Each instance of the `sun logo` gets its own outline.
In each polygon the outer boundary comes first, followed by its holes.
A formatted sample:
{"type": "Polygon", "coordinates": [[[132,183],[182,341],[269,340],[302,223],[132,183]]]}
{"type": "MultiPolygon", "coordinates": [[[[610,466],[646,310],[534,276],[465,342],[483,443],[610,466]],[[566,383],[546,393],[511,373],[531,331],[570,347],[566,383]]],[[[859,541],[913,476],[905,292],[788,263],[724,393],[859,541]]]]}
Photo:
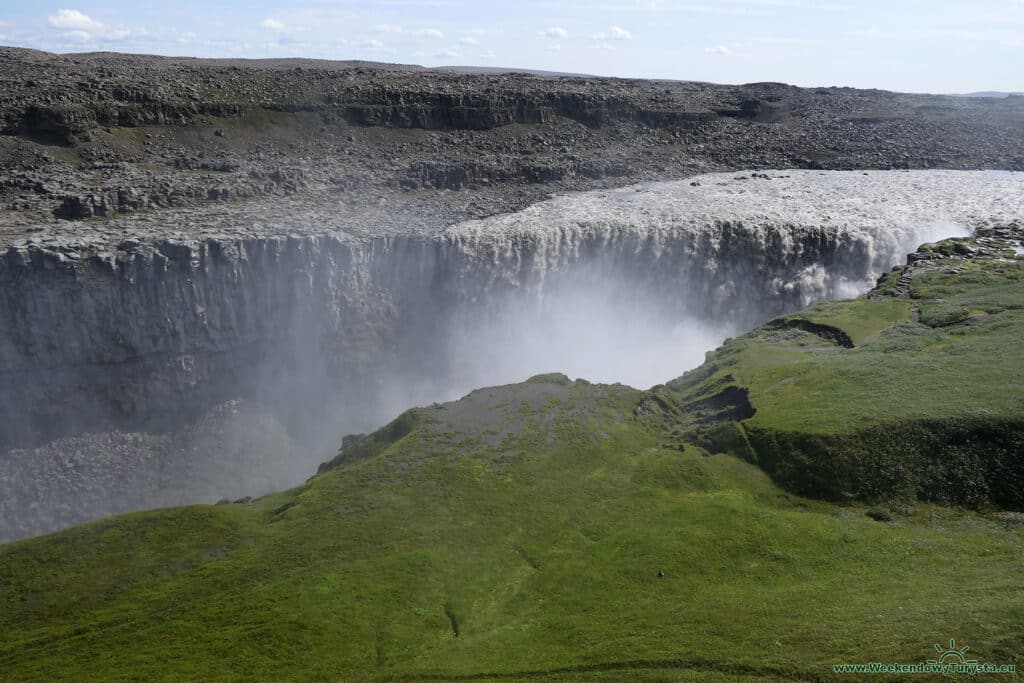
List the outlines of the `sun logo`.
{"type": "Polygon", "coordinates": [[[957,664],[966,665],[977,664],[977,660],[970,660],[966,659],[965,654],[970,650],[969,646],[964,646],[958,649],[954,639],[950,639],[948,649],[936,643],[934,647],[940,656],[937,660],[928,659],[927,664],[957,664]]]}

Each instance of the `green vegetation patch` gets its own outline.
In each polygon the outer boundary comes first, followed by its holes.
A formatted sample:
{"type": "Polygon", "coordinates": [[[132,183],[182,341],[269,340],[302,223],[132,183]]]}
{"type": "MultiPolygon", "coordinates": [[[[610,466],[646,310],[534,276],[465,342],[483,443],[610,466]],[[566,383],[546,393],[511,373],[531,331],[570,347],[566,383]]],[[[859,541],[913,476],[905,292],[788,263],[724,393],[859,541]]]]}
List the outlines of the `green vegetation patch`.
{"type": "Polygon", "coordinates": [[[833,680],[835,663],[922,662],[953,637],[979,661],[1020,666],[1024,645],[1024,545],[1020,511],[984,514],[939,505],[1022,508],[1024,435],[1024,299],[1019,260],[982,265],[955,254],[914,271],[909,298],[883,296],[824,305],[770,323],[722,345],[703,366],[649,392],[542,375],[521,384],[477,390],[456,402],[408,411],[374,434],[347,438],[339,455],[303,486],[244,504],[191,507],[127,515],[0,547],[0,669],[8,680],[282,681],[415,680],[833,680]],[[969,315],[939,316],[951,306],[969,315]]]}
{"type": "Polygon", "coordinates": [[[475,392],[459,402],[421,409],[406,433],[369,436],[381,449],[337,466],[300,487],[246,504],[187,508],[130,515],[0,547],[0,656],[6,676],[19,681],[453,680],[530,677],[545,680],[829,680],[835,662],[920,661],[951,636],[971,647],[972,657],[1013,663],[1024,649],[1020,621],[1023,528],[926,504],[877,522],[858,504],[841,508],[782,492],[760,469],[736,457],[665,444],[665,433],[634,413],[644,394],[626,387],[594,385],[555,377],[475,392]],[[484,424],[510,427],[501,439],[479,438],[456,457],[453,447],[482,415],[484,424]]]}
{"type": "Polygon", "coordinates": [[[858,346],[876,337],[881,331],[898,323],[911,320],[911,303],[903,299],[891,299],[875,300],[859,299],[851,301],[827,302],[811,307],[791,316],[785,316],[782,320],[804,320],[817,325],[835,328],[843,332],[853,344],[858,346]]]}
{"type": "MultiPolygon", "coordinates": [[[[781,484],[801,494],[837,500],[923,499],[978,508],[988,505],[1024,508],[1024,463],[1019,456],[1024,450],[1024,322],[1024,262],[1017,260],[938,259],[914,271],[911,299],[877,297],[827,303],[770,322],[712,353],[707,365],[668,384],[684,406],[710,391],[745,390],[752,413],[738,429],[719,426],[698,428],[696,438],[705,447],[737,454],[761,465],[781,484]],[[912,322],[913,307],[918,309],[919,322],[912,322]]],[[[959,241],[951,253],[971,250],[959,241]]]]}

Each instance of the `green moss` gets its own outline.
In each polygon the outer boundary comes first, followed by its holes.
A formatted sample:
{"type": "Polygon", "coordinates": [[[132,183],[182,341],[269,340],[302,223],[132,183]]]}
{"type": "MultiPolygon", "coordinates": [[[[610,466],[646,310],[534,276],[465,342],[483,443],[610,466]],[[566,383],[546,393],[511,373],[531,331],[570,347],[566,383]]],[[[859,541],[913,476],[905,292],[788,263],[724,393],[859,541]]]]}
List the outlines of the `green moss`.
{"type": "Polygon", "coordinates": [[[372,680],[397,678],[530,675],[561,680],[678,677],[709,680],[736,675],[785,679],[827,677],[832,663],[868,657],[914,661],[926,655],[937,633],[953,633],[982,658],[1004,660],[1024,644],[1013,627],[1023,615],[1007,608],[1006,589],[1024,569],[1019,529],[927,505],[916,519],[883,526],[865,516],[837,517],[830,506],[783,493],[759,470],[730,455],[662,448],[663,432],[628,412],[644,395],[627,387],[534,382],[490,391],[494,410],[523,410],[522,429],[498,445],[483,439],[456,459],[440,435],[461,426],[443,423],[455,410],[424,409],[400,428],[366,438],[387,447],[372,456],[345,462],[297,489],[243,505],[187,508],[131,515],[0,548],[0,651],[6,675],[18,680],[372,680]],[[529,408],[540,387],[554,392],[542,416],[529,408]],[[479,465],[495,458],[505,465],[499,472],[479,465]]]}
{"type": "MultiPolygon", "coordinates": [[[[800,494],[836,500],[920,499],[978,508],[990,505],[1024,508],[1024,462],[1014,455],[1024,448],[1024,335],[1024,283],[1017,263],[990,259],[934,260],[914,273],[921,322],[910,322],[910,300],[866,298],[824,304],[772,322],[717,349],[703,368],[668,384],[682,406],[729,387],[746,391],[753,414],[737,428],[722,424],[700,427],[693,438],[706,447],[727,451],[761,465],[782,485],[800,494]]],[[[950,253],[970,253],[967,241],[950,253]]]]}
{"type": "Polygon", "coordinates": [[[846,334],[855,345],[860,345],[874,338],[882,331],[894,325],[911,319],[911,306],[909,301],[902,299],[869,300],[860,298],[859,300],[823,303],[805,310],[788,318],[806,320],[816,324],[837,328],[846,334]]]}
{"type": "Polygon", "coordinates": [[[954,304],[950,304],[943,302],[923,308],[920,315],[920,322],[931,327],[943,327],[961,322],[967,319],[970,313],[966,307],[954,304]]]}
{"type": "Polygon", "coordinates": [[[399,440],[408,435],[422,418],[421,412],[415,409],[405,412],[386,426],[370,435],[353,435],[343,447],[335,458],[321,465],[320,469],[321,473],[335,468],[345,463],[352,462],[372,457],[382,452],[399,440]]]}
{"type": "Polygon", "coordinates": [[[22,681],[195,680],[423,680],[532,678],[542,680],[829,680],[835,662],[922,661],[936,643],[955,636],[980,661],[1020,663],[1024,526],[1011,517],[970,513],[963,507],[1021,506],[1024,418],[1024,316],[1019,269],[996,264],[986,269],[966,260],[920,273],[917,302],[866,299],[822,305],[728,341],[701,367],[648,392],[572,381],[558,374],[474,392],[456,404],[408,411],[375,434],[349,439],[338,458],[305,485],[243,505],[201,506],[127,515],[0,547],[0,660],[5,678],[22,681]],[[960,323],[934,327],[910,320],[912,302],[926,312],[950,304],[972,314],[960,323]]]}

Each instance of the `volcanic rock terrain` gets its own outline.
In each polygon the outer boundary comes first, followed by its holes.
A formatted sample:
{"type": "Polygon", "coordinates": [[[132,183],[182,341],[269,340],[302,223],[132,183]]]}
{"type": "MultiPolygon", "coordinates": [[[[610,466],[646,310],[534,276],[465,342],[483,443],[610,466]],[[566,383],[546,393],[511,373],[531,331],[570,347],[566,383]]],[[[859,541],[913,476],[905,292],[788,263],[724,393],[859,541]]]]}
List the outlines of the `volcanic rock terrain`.
{"type": "Polygon", "coordinates": [[[1024,170],[1024,96],[998,99],[903,94],[844,88],[803,89],[772,82],[739,86],[514,73],[455,73],[408,66],[304,60],[205,60],[108,54],[59,55],[0,47],[0,229],[24,230],[27,222],[44,218],[79,219],[201,205],[239,209],[238,203],[257,197],[323,199],[334,205],[365,205],[413,203],[420,217],[436,213],[472,217],[518,209],[549,193],[687,176],[702,171],[769,168],[854,169],[928,168],[1024,170]],[[437,190],[467,190],[454,199],[437,190]]]}
{"type": "Polygon", "coordinates": [[[521,379],[523,371],[573,371],[571,367],[509,365],[509,352],[572,320],[585,334],[544,348],[554,364],[573,361],[581,344],[632,359],[676,352],[666,338],[659,353],[652,348],[668,319],[712,325],[695,354],[650,381],[663,381],[693,365],[723,337],[813,301],[858,293],[924,241],[1022,220],[1020,174],[916,173],[903,169],[1024,169],[1024,98],[964,98],[830,88],[806,89],[771,83],[738,86],[509,73],[461,73],[356,62],[204,60],[103,54],[63,55],[0,47],[0,478],[0,539],[46,531],[87,518],[144,507],[258,494],[303,480],[348,431],[372,429],[413,403],[452,398],[480,383],[521,379]],[[605,348],[595,344],[616,330],[585,328],[594,318],[639,315],[618,326],[635,332],[605,348]],[[523,328],[538,310],[545,325],[523,328]]]}

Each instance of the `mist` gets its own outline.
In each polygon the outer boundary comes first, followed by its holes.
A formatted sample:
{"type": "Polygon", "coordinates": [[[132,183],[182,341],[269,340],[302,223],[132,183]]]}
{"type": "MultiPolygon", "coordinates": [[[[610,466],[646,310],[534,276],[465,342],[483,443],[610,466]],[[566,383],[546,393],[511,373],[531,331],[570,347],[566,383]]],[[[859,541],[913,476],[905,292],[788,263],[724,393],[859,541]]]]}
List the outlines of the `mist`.
{"type": "Polygon", "coordinates": [[[702,320],[686,313],[675,298],[686,293],[664,292],[658,300],[653,294],[621,281],[594,282],[588,280],[566,282],[532,301],[509,296],[504,305],[473,322],[464,316],[446,345],[450,354],[451,373],[456,386],[473,388],[489,384],[519,382],[537,373],[556,372],[601,383],[623,383],[642,389],[666,381],[703,362],[704,353],[738,330],[727,322],[702,320]]]}
{"type": "Polygon", "coordinates": [[[46,325],[7,327],[29,336],[0,338],[0,359],[33,371],[18,383],[24,394],[10,405],[0,483],[0,539],[40,533],[93,517],[142,508],[254,496],[301,483],[336,453],[344,434],[370,432],[411,407],[452,400],[482,386],[522,381],[537,373],[560,372],[574,378],[646,388],[672,379],[703,362],[706,351],[766,320],[824,300],[859,296],[921,243],[968,233],[974,217],[1020,184],[1016,175],[943,173],[784,173],[767,182],[723,174],[700,177],[700,184],[664,183],[554,198],[518,213],[462,222],[435,236],[390,236],[354,241],[336,233],[180,246],[165,256],[139,254],[117,274],[92,269],[87,288],[60,272],[40,275],[55,283],[23,288],[16,298],[18,320],[52,320],[46,325]],[[40,347],[48,352],[46,365],[29,360],[40,347]],[[948,196],[970,196],[951,211],[948,196]],[[17,429],[45,423],[47,433],[17,429]]]}
{"type": "MultiPolygon", "coordinates": [[[[727,337],[736,336],[773,317],[826,300],[857,297],[869,290],[878,277],[923,242],[970,234],[964,225],[937,220],[903,233],[835,242],[849,254],[803,253],[781,271],[729,260],[720,262],[696,252],[681,260],[670,244],[639,245],[628,232],[626,241],[603,242],[600,252],[576,247],[553,257],[546,244],[521,240],[518,249],[481,258],[479,245],[456,241],[441,246],[427,288],[416,292],[412,302],[404,302],[406,325],[386,361],[374,367],[366,379],[339,393],[337,385],[320,383],[330,372],[307,370],[297,393],[284,390],[279,381],[263,395],[269,404],[286,396],[288,409],[307,418],[293,429],[296,439],[314,444],[308,451],[331,456],[345,434],[370,432],[411,407],[455,400],[480,387],[520,382],[538,374],[555,372],[598,383],[620,383],[643,389],[668,381],[697,366],[727,337]]],[[[302,331],[295,342],[309,348],[309,335],[302,331]]],[[[322,350],[309,356],[322,366],[322,350]]]]}

